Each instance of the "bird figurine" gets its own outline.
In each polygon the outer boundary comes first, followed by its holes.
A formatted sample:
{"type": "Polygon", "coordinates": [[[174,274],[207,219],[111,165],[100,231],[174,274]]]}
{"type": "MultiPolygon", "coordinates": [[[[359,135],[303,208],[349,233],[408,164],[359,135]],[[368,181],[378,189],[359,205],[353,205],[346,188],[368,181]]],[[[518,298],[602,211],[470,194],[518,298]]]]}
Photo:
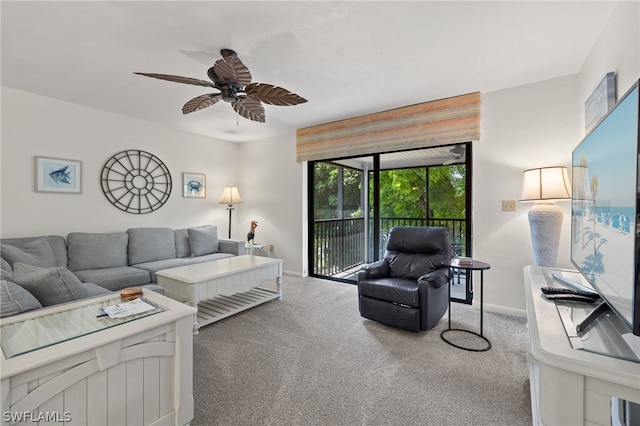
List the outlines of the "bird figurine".
{"type": "Polygon", "coordinates": [[[258,222],[256,221],[251,221],[250,230],[248,234],[247,235],[247,241],[249,244],[253,244],[254,243],[255,231],[258,225],[258,222]]]}

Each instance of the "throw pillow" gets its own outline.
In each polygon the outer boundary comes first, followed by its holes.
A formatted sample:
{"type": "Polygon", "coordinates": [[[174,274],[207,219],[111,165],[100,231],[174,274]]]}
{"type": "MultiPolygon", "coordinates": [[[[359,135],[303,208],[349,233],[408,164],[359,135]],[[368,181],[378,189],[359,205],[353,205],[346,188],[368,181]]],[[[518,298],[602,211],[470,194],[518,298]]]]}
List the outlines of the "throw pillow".
{"type": "Polygon", "coordinates": [[[176,257],[178,258],[191,257],[191,248],[189,242],[189,238],[187,229],[180,229],[174,231],[175,244],[176,252],[176,257]]]}
{"type": "Polygon", "coordinates": [[[44,267],[51,267],[56,266],[54,252],[46,238],[37,238],[37,239],[21,242],[17,242],[10,244],[2,244],[0,247],[1,255],[12,267],[16,263],[20,263],[44,267]]]}
{"type": "Polygon", "coordinates": [[[219,249],[219,240],[216,226],[207,225],[207,226],[192,228],[188,228],[189,243],[191,248],[191,256],[193,257],[216,253],[219,249]]]}
{"type": "Polygon", "coordinates": [[[14,266],[13,281],[18,284],[34,295],[43,306],[48,306],[72,301],[92,296],[93,294],[85,289],[83,283],[70,271],[64,267],[42,268],[17,262],[14,266]]]}
{"type": "Polygon", "coordinates": [[[6,317],[37,309],[42,308],[41,304],[35,297],[22,287],[10,281],[4,280],[0,280],[0,317],[6,317]]]}

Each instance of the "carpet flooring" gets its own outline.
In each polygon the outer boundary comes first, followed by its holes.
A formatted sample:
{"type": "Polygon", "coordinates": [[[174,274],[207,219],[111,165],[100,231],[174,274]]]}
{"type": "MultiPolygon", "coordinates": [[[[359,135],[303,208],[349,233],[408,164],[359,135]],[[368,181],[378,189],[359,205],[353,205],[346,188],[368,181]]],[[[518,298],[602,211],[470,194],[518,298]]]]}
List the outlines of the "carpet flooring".
{"type": "MultiPolygon", "coordinates": [[[[448,327],[446,316],[431,330],[417,334],[391,328],[363,318],[358,313],[357,286],[320,279],[285,276],[283,280],[284,300],[275,300],[202,328],[194,338],[194,425],[531,425],[528,373],[526,362],[527,333],[524,319],[484,312],[484,334],[493,344],[487,352],[469,352],[450,346],[441,339],[440,332],[448,327]]],[[[454,303],[452,309],[452,327],[475,330],[479,328],[479,311],[471,306],[454,303]]]]}

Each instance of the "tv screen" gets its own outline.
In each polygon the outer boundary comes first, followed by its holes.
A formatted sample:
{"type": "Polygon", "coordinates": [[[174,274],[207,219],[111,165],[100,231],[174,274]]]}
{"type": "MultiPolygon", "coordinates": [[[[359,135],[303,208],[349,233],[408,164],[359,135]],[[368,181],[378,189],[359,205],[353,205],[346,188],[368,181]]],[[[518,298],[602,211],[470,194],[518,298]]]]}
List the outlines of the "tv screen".
{"type": "Polygon", "coordinates": [[[571,261],[608,304],[629,327],[634,334],[640,335],[640,285],[638,281],[638,238],[637,221],[639,197],[638,152],[639,128],[639,88],[637,82],[597,126],[588,134],[574,150],[572,158],[571,261]]]}

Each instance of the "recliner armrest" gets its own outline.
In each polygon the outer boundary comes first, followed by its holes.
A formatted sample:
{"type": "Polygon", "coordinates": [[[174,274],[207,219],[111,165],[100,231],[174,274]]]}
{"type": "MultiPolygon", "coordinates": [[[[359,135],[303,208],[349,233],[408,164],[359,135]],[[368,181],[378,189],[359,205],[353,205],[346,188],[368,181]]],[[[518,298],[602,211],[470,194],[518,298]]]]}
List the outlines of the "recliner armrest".
{"type": "Polygon", "coordinates": [[[362,268],[358,273],[358,282],[362,279],[380,278],[389,277],[390,273],[390,267],[388,262],[384,259],[381,259],[375,262],[365,265],[362,268]]]}
{"type": "Polygon", "coordinates": [[[449,268],[441,268],[433,271],[420,277],[418,280],[419,285],[429,285],[435,288],[438,288],[449,283],[449,268]]]}

